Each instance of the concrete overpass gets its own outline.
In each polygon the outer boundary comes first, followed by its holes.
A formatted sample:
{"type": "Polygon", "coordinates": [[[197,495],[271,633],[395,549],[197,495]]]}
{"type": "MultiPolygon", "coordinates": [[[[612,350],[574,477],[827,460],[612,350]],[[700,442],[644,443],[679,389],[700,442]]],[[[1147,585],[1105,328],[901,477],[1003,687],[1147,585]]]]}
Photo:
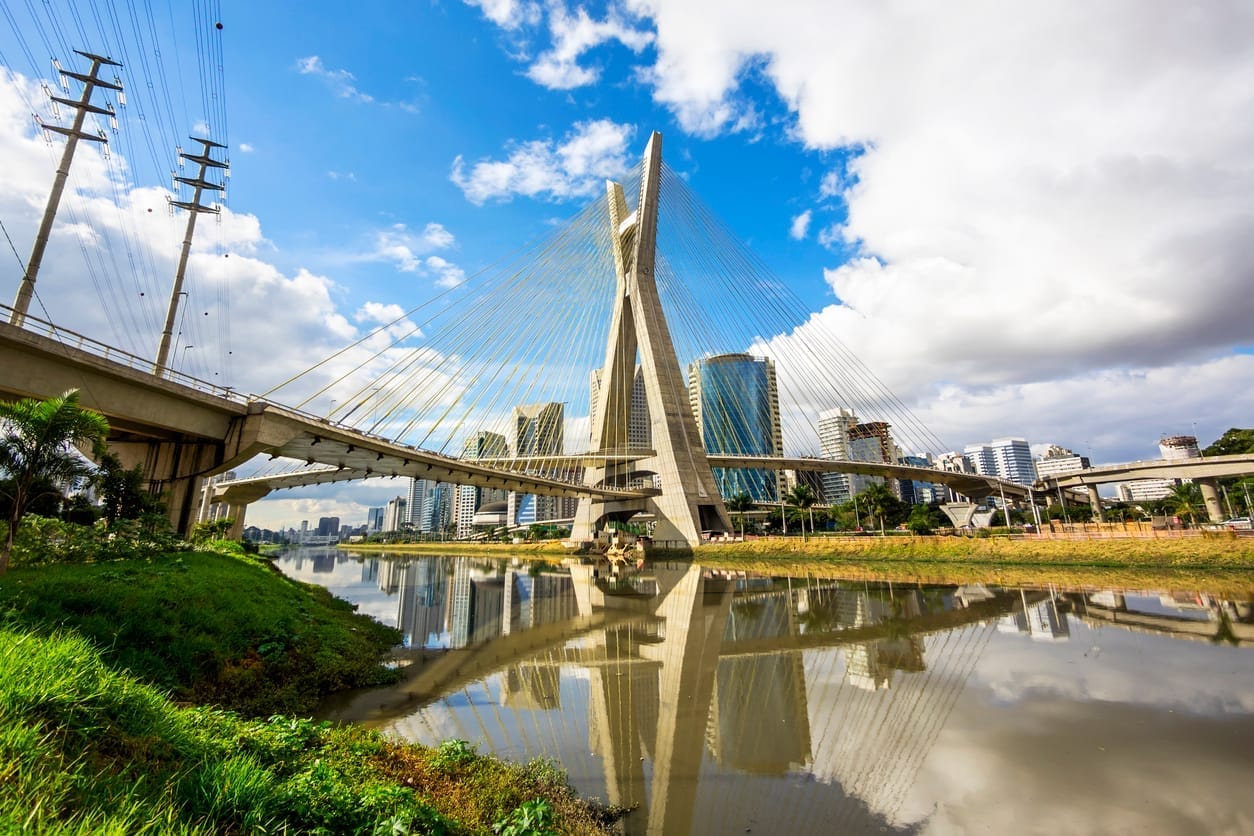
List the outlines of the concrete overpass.
{"type": "Polygon", "coordinates": [[[1045,492],[1053,492],[1059,489],[1091,488],[1089,495],[1095,510],[1100,516],[1100,506],[1097,499],[1097,487],[1106,484],[1144,479],[1191,480],[1198,484],[1204,498],[1209,519],[1216,522],[1224,517],[1217,488],[1217,479],[1250,475],[1254,474],[1254,453],[1183,459],[1163,459],[1139,461],[1122,464],[1110,464],[1041,479],[1037,484],[1038,489],[1045,492]]]}
{"type": "MultiPolygon", "coordinates": [[[[173,526],[184,533],[199,515],[199,479],[227,471],[256,456],[266,454],[328,465],[349,478],[376,476],[418,477],[544,495],[587,497],[602,501],[649,496],[652,491],[589,487],[457,459],[372,436],[278,404],[246,396],[172,371],[159,378],[152,373],[152,362],[27,315],[24,328],[0,321],[0,398],[49,398],[77,388],[83,405],[104,415],[110,422],[108,446],[128,469],[140,465],[153,494],[164,497],[173,526]]],[[[238,507],[269,492],[271,488],[239,485],[227,502],[238,507]]]]}
{"type": "MultiPolygon", "coordinates": [[[[951,472],[913,466],[794,457],[709,456],[711,467],[836,472],[945,484],[961,494],[975,499],[1003,495],[1009,499],[1032,499],[1032,490],[1028,486],[991,477],[951,472]]],[[[311,469],[243,479],[215,484],[209,502],[231,505],[229,514],[239,522],[243,520],[243,507],[277,490],[392,475],[415,475],[373,467],[369,457],[356,456],[352,465],[346,456],[341,466],[311,469]]],[[[646,459],[654,455],[653,451],[634,450],[617,453],[585,453],[557,456],[488,458],[476,460],[473,465],[454,459],[459,467],[491,469],[498,481],[483,486],[519,490],[498,480],[500,471],[522,475],[527,472],[561,472],[581,475],[584,468],[620,465],[646,459]]],[[[647,495],[649,491],[587,486],[564,482],[549,495],[574,496],[592,496],[610,500],[621,497],[647,495]]],[[[463,477],[450,478],[446,458],[417,474],[419,478],[456,482],[463,477]]],[[[644,470],[630,473],[632,478],[648,476],[644,470]]],[[[307,451],[293,458],[307,458],[307,451]]],[[[541,493],[527,488],[528,493],[541,493]]]]}

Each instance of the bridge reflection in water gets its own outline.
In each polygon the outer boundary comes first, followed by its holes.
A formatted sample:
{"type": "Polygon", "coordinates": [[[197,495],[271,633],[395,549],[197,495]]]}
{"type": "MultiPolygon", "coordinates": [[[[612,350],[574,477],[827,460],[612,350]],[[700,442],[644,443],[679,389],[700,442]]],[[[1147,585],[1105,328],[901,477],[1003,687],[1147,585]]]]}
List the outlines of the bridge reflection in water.
{"type": "Polygon", "coordinates": [[[388,593],[392,619],[404,631],[411,673],[399,687],[349,695],[327,706],[328,717],[359,721],[429,745],[456,737],[508,758],[558,757],[580,793],[636,809],[625,822],[628,832],[667,833],[781,832],[798,833],[915,832],[929,811],[907,803],[913,787],[991,640],[998,634],[1064,641],[1087,624],[1118,624],[1161,634],[1206,635],[1232,645],[1254,641],[1249,606],[1193,596],[1138,610],[1135,595],[992,589],[743,577],[688,564],[656,563],[620,577],[586,565],[563,571],[441,558],[353,563],[323,555],[322,573],[359,573],[358,585],[388,593]]]}

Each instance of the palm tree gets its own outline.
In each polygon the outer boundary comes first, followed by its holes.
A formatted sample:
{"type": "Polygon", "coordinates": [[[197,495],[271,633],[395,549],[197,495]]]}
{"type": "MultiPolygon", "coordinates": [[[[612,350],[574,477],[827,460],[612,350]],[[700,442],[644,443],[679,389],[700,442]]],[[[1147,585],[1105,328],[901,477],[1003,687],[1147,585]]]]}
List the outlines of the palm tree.
{"type": "Polygon", "coordinates": [[[1187,517],[1192,526],[1200,510],[1205,507],[1200,488],[1196,483],[1183,483],[1173,487],[1165,499],[1166,503],[1177,516],[1187,517]]]}
{"type": "Polygon", "coordinates": [[[76,445],[91,445],[99,451],[108,432],[108,424],[104,416],[80,406],[77,391],[71,390],[61,396],[42,401],[31,399],[0,403],[0,470],[11,480],[5,497],[11,501],[6,538],[0,553],[0,576],[7,571],[16,532],[30,502],[47,493],[36,487],[41,483],[75,488],[91,471],[90,465],[72,449],[76,445]]]}
{"type": "Polygon", "coordinates": [[[743,541],[745,532],[745,513],[752,508],[755,504],[751,496],[747,493],[742,491],[733,496],[726,501],[726,506],[729,511],[738,514],[739,518],[741,538],[743,541]]]}
{"type": "Polygon", "coordinates": [[[861,494],[864,507],[872,514],[878,518],[881,536],[884,534],[884,517],[893,510],[897,500],[885,484],[876,482],[869,485],[861,494]]]}
{"type": "MultiPolygon", "coordinates": [[[[811,519],[811,532],[813,528],[811,509],[816,500],[814,492],[808,485],[798,484],[786,493],[785,500],[788,504],[794,506],[803,511],[810,511],[811,519]]],[[[803,540],[806,532],[805,517],[801,517],[803,540]]]]}

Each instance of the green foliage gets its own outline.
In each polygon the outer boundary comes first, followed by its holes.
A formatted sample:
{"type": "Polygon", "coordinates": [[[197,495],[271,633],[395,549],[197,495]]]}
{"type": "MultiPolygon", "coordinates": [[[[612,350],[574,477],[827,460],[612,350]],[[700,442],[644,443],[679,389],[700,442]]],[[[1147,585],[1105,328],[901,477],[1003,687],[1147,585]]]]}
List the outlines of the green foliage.
{"type": "Polygon", "coordinates": [[[386,745],[376,733],[284,718],[247,722],[225,711],[177,708],[154,690],[110,669],[85,640],[61,633],[46,637],[0,628],[0,772],[5,778],[5,792],[0,794],[0,832],[156,832],[445,833],[464,829],[437,812],[412,789],[389,779],[378,760],[386,745]]]}
{"type": "Polygon", "coordinates": [[[14,566],[35,566],[62,563],[87,563],[134,559],[153,559],[175,549],[180,543],[170,529],[164,514],[153,514],[137,520],[119,520],[111,526],[103,518],[90,525],[81,525],[54,518],[28,514],[23,520],[14,541],[12,562],[14,566]]]}
{"type": "Polygon", "coordinates": [[[92,446],[98,453],[108,432],[108,423],[101,415],[80,406],[76,389],[59,397],[41,401],[25,399],[14,402],[0,402],[0,472],[10,480],[4,489],[9,503],[8,525],[4,542],[0,550],[0,575],[7,571],[17,531],[30,503],[52,492],[60,499],[62,487],[72,490],[82,484],[91,472],[91,467],[74,449],[76,445],[92,446]]]}
{"type": "Polygon", "coordinates": [[[397,673],[378,664],[382,654],[401,639],[399,632],[354,612],[354,607],[315,587],[293,583],[270,568],[249,559],[202,553],[186,553],[154,558],[83,565],[55,564],[33,569],[15,568],[0,590],[0,611],[9,607],[18,623],[37,629],[69,626],[103,647],[110,662],[159,687],[170,689],[180,699],[225,705],[252,716],[310,711],[324,693],[395,680],[397,673]]]}
{"type": "Polygon", "coordinates": [[[189,541],[195,544],[200,544],[208,541],[224,539],[229,532],[233,524],[233,520],[228,518],[222,518],[195,523],[189,531],[189,541]]]}
{"type": "Polygon", "coordinates": [[[935,524],[933,518],[931,509],[927,506],[923,505],[914,505],[911,509],[907,524],[909,528],[913,533],[921,535],[926,535],[931,533],[935,524]]]}
{"type": "Polygon", "coordinates": [[[1199,516],[1205,516],[1205,505],[1203,500],[1200,486],[1195,483],[1183,483],[1172,487],[1170,494],[1165,498],[1167,507],[1175,514],[1186,519],[1193,524],[1199,516]]]}
{"type": "Polygon", "coordinates": [[[745,513],[753,508],[755,503],[750,495],[745,492],[741,492],[726,500],[726,508],[731,512],[738,515],[742,539],[745,532],[745,513]]]}
{"type": "Polygon", "coordinates": [[[1205,456],[1230,455],[1248,453],[1254,453],[1254,429],[1230,428],[1218,439],[1201,452],[1205,456]]]}
{"type": "Polygon", "coordinates": [[[475,760],[477,756],[473,747],[467,741],[458,739],[451,739],[443,742],[438,748],[436,753],[431,760],[432,766],[438,770],[447,771],[462,766],[475,760]]]}
{"type": "Polygon", "coordinates": [[[145,480],[140,464],[128,470],[123,468],[117,456],[105,451],[99,458],[98,470],[93,481],[101,501],[103,515],[111,524],[119,520],[133,520],[140,519],[149,514],[159,514],[164,516],[164,507],[160,500],[150,495],[145,488],[145,480]]]}
{"type": "Polygon", "coordinates": [[[553,829],[555,825],[555,816],[552,806],[544,799],[534,799],[524,803],[511,812],[509,816],[493,824],[493,832],[502,836],[557,836],[557,831],[553,829]]]}
{"type": "Polygon", "coordinates": [[[857,501],[863,514],[869,514],[875,517],[882,532],[887,527],[894,527],[904,521],[909,513],[909,506],[897,498],[885,484],[877,482],[870,485],[858,495],[857,501]]]}

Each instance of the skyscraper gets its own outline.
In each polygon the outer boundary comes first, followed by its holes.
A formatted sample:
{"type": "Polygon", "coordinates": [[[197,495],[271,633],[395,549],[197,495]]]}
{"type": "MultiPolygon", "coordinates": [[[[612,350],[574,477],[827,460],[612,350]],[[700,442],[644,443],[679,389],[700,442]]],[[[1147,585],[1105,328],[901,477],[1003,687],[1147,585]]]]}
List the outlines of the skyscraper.
{"type": "MultiPolygon", "coordinates": [[[[837,461],[849,461],[849,430],[859,422],[853,410],[844,407],[824,411],[819,414],[818,430],[820,445],[820,454],[822,458],[837,461]]],[[[830,504],[841,504],[849,501],[853,494],[850,474],[824,472],[822,476],[824,500],[830,504]]]]}
{"type": "MultiPolygon", "coordinates": [[[[782,456],[782,436],[775,369],[771,360],[744,354],[724,354],[704,358],[689,365],[689,398],[705,450],[713,455],[782,456]]],[[[729,498],[743,492],[759,502],[777,502],[782,494],[782,471],[759,469],[713,468],[713,475],[722,497],[729,498]]]]}
{"type": "MultiPolygon", "coordinates": [[[[652,448],[650,415],[641,367],[637,365],[634,373],[628,427],[628,448],[635,450],[647,450],[652,448]]],[[[590,387],[590,426],[596,426],[599,394],[603,369],[597,368],[591,372],[590,387]]]]}
{"type": "MultiPolygon", "coordinates": [[[[849,459],[853,461],[895,464],[900,458],[900,451],[891,435],[889,423],[880,421],[858,423],[848,429],[849,459]]],[[[862,492],[868,485],[886,482],[881,476],[850,475],[851,490],[856,494],[862,492]]],[[[900,487],[895,479],[890,484],[894,494],[900,498],[900,487]]]]}
{"type": "MultiPolygon", "coordinates": [[[[490,502],[504,502],[508,498],[505,490],[481,488],[470,485],[459,485],[457,489],[457,525],[456,536],[460,539],[469,538],[474,533],[473,520],[476,510],[490,502]]],[[[462,458],[471,460],[509,456],[509,446],[504,436],[490,431],[481,430],[466,439],[463,449],[462,458]]]]}
{"type": "MultiPolygon", "coordinates": [[[[542,404],[518,406],[513,411],[515,457],[530,457],[561,456],[564,450],[564,407],[562,403],[551,402],[542,404]]],[[[574,515],[572,510],[570,514],[562,514],[560,498],[510,492],[506,518],[513,524],[522,525],[574,515]]],[[[548,477],[555,477],[559,475],[556,469],[540,462],[538,467],[528,467],[525,472],[548,477]]]]}
{"type": "Polygon", "coordinates": [[[417,533],[434,534],[443,532],[451,520],[451,502],[452,486],[446,483],[423,479],[413,479],[409,499],[409,519],[417,533]]]}

